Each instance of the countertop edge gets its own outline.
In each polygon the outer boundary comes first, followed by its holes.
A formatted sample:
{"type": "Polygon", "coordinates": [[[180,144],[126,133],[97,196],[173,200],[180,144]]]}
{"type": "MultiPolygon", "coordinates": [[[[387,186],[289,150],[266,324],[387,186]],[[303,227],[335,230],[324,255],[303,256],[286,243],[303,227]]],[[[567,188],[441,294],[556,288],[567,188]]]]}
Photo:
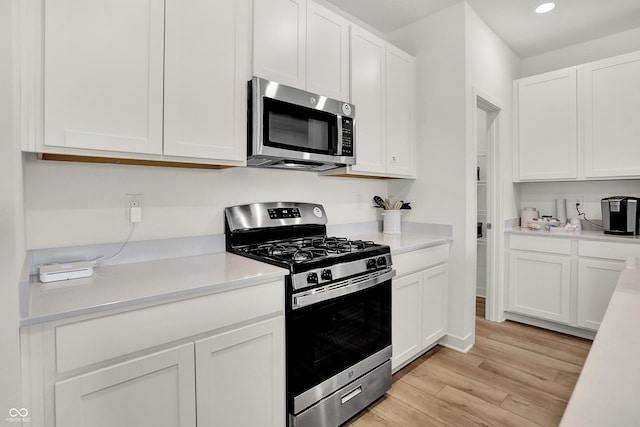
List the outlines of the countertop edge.
{"type": "Polygon", "coordinates": [[[611,235],[605,234],[601,231],[594,231],[588,230],[569,232],[552,232],[545,230],[531,230],[527,228],[517,227],[513,228],[508,228],[503,231],[506,234],[525,235],[530,236],[555,238],[589,240],[635,244],[640,244],[640,236],[627,236],[611,235]]]}

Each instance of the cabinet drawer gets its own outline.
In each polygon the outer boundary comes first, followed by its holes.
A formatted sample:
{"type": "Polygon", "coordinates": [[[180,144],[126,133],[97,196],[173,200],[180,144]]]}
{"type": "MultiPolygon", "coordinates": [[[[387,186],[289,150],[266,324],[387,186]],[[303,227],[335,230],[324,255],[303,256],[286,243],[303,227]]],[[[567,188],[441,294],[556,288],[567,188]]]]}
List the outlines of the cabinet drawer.
{"type": "Polygon", "coordinates": [[[113,358],[228,326],[271,313],[284,312],[284,284],[280,281],[268,283],[190,299],[62,325],[55,327],[56,353],[56,371],[60,373],[108,360],[113,358]],[[118,337],[113,340],[106,337],[118,337]]]}
{"type": "Polygon", "coordinates": [[[578,243],[578,250],[579,256],[610,259],[619,260],[623,261],[630,257],[640,257],[640,244],[636,243],[599,242],[585,240],[578,243]]]}
{"type": "Polygon", "coordinates": [[[510,235],[509,245],[510,249],[531,251],[569,255],[571,254],[571,240],[567,239],[546,237],[538,237],[515,235],[510,235]]]}
{"type": "Polygon", "coordinates": [[[440,245],[404,253],[392,256],[393,267],[396,271],[396,276],[401,276],[413,272],[426,269],[432,266],[444,263],[448,261],[449,253],[449,245],[447,244],[440,245]]]}

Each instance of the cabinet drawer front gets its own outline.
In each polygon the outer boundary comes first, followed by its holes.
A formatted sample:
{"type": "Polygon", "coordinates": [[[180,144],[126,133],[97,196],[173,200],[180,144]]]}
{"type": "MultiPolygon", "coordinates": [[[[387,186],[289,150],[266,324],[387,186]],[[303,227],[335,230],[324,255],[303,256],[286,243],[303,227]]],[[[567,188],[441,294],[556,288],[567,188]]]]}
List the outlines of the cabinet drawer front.
{"type": "Polygon", "coordinates": [[[578,250],[579,256],[601,258],[619,260],[623,261],[630,257],[640,257],[640,244],[634,243],[599,242],[589,241],[580,241],[578,245],[578,250]]]}
{"type": "Polygon", "coordinates": [[[60,373],[107,360],[191,336],[210,331],[272,313],[284,311],[284,284],[280,281],[268,283],[162,305],[145,308],[58,326],[55,330],[57,372],[60,373]]]}
{"type": "Polygon", "coordinates": [[[425,269],[435,265],[441,264],[448,261],[449,253],[449,245],[445,244],[404,253],[392,256],[393,267],[396,271],[397,276],[401,276],[412,272],[425,269]]]}
{"type": "Polygon", "coordinates": [[[569,255],[571,254],[571,240],[567,239],[546,237],[535,237],[515,235],[511,235],[509,246],[512,249],[532,251],[540,252],[555,253],[569,255]]]}

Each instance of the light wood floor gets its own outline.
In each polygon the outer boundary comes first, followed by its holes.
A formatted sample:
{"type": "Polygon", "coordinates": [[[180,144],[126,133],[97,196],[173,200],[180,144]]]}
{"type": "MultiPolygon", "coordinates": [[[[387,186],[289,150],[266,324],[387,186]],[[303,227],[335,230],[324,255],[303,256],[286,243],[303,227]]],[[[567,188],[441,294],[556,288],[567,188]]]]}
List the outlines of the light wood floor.
{"type": "Polygon", "coordinates": [[[484,319],[484,299],[478,297],[476,321],[476,342],[470,353],[464,354],[440,346],[436,347],[394,375],[392,388],[386,395],[346,425],[352,427],[411,426],[513,426],[517,427],[558,425],[591,345],[591,341],[513,322],[495,323],[484,319]]]}

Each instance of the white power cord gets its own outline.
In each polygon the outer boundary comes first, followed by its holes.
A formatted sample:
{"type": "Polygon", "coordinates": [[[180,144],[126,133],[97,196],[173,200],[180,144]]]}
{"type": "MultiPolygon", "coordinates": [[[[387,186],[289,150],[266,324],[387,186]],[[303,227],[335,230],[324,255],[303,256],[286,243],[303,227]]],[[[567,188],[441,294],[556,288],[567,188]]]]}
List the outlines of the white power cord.
{"type": "Polygon", "coordinates": [[[114,259],[121,255],[131,238],[135,230],[136,222],[132,222],[132,226],[129,234],[126,240],[118,251],[118,252],[111,256],[106,258],[103,256],[95,259],[91,261],[93,266],[95,266],[100,263],[114,259]]]}

